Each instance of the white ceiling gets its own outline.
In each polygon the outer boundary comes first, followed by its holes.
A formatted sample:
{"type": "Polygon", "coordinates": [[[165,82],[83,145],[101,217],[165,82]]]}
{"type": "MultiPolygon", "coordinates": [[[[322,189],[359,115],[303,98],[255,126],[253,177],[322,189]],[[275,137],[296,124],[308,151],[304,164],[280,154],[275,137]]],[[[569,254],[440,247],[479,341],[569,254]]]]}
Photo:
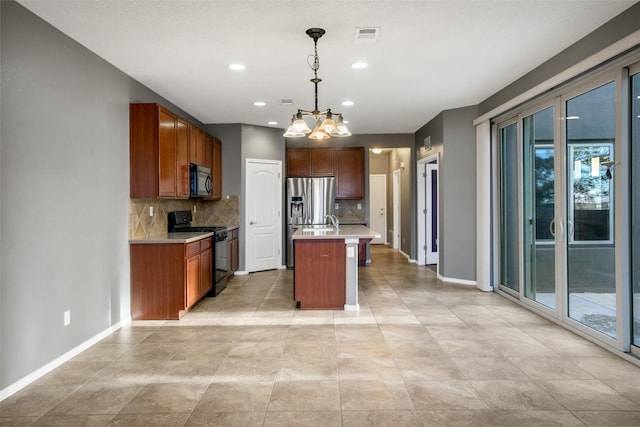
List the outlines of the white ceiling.
{"type": "Polygon", "coordinates": [[[205,123],[244,123],[267,126],[267,121],[276,120],[279,128],[285,128],[297,108],[313,110],[313,72],[307,64],[307,56],[313,52],[313,41],[304,33],[308,27],[322,27],[328,32],[318,42],[320,62],[319,108],[344,113],[352,133],[413,133],[442,110],[477,104],[603,24],[636,2],[632,0],[363,0],[344,1],[208,0],[169,1],[145,0],[42,1],[18,0],[26,7],[101,57],[205,123]],[[355,44],[355,32],[357,27],[380,27],[376,44],[355,44]],[[349,66],[357,60],[368,61],[369,67],[360,71],[349,66]],[[233,72],[228,69],[229,63],[245,63],[246,71],[233,72]],[[281,98],[293,98],[294,105],[280,106],[281,98]],[[254,107],[253,101],[266,101],[266,107],[254,107]],[[343,100],[353,100],[354,106],[342,107],[343,100]]]}

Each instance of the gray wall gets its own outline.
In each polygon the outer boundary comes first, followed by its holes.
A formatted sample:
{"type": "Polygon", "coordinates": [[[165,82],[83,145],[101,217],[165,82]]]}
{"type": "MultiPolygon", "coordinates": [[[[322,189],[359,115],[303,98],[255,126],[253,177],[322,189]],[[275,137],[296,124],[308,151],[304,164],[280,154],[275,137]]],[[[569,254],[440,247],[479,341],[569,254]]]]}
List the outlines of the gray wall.
{"type": "Polygon", "coordinates": [[[475,164],[476,160],[475,145],[475,128],[472,122],[478,115],[478,107],[472,106],[442,112],[415,133],[415,152],[418,159],[440,152],[439,175],[440,182],[439,229],[439,272],[444,277],[453,279],[475,281],[475,276],[476,207],[475,164]],[[424,149],[424,137],[431,137],[431,150],[426,153],[424,149]]]}
{"type": "MultiPolygon", "coordinates": [[[[223,158],[223,194],[233,194],[239,196],[240,204],[239,253],[239,270],[245,270],[245,244],[244,240],[245,206],[245,184],[244,180],[245,174],[245,159],[277,160],[282,162],[283,176],[285,172],[285,146],[282,129],[242,124],[209,124],[205,126],[208,132],[222,140],[223,158]]],[[[286,265],[286,249],[283,245],[282,251],[283,255],[282,264],[286,265]]],[[[286,230],[283,219],[283,229],[286,236],[286,230]]],[[[283,179],[283,199],[285,196],[283,179]]],[[[287,241],[283,237],[283,244],[287,241]]]]}
{"type": "Polygon", "coordinates": [[[238,124],[222,124],[218,125],[205,125],[204,128],[206,132],[216,137],[222,141],[222,156],[223,160],[222,169],[223,174],[222,179],[223,186],[222,191],[222,195],[235,195],[240,196],[242,191],[241,180],[241,170],[237,167],[240,163],[241,159],[241,151],[242,145],[241,141],[242,135],[242,125],[238,124]]]}
{"type": "Polygon", "coordinates": [[[191,117],[55,29],[15,2],[1,1],[1,112],[1,182],[0,245],[2,264],[0,291],[0,389],[3,389],[126,318],[130,315],[128,228],[129,165],[129,130],[128,104],[133,101],[159,102],[196,123],[191,117]],[[63,313],[71,310],[71,325],[63,327],[63,313]]]}

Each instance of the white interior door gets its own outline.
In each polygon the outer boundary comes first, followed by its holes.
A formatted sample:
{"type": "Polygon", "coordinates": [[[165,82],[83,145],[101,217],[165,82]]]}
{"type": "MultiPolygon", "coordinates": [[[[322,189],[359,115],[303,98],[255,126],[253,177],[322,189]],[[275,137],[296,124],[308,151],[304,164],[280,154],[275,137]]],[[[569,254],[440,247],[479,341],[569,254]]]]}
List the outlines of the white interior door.
{"type": "Polygon", "coordinates": [[[279,268],[281,264],[282,221],[280,216],[282,203],[281,162],[277,161],[247,159],[246,163],[245,222],[245,262],[247,271],[252,272],[279,268]]]}
{"type": "Polygon", "coordinates": [[[438,165],[435,163],[428,163],[425,168],[426,190],[426,238],[425,242],[426,254],[426,264],[438,264],[438,165]]]}
{"type": "Polygon", "coordinates": [[[386,228],[387,222],[386,203],[386,185],[387,175],[383,174],[371,174],[369,182],[369,202],[370,228],[378,232],[381,237],[377,239],[372,239],[371,244],[386,244],[386,228]]]}
{"type": "Polygon", "coordinates": [[[400,180],[400,169],[393,171],[393,222],[394,226],[393,231],[393,248],[400,248],[401,222],[400,194],[401,189],[400,180]]]}

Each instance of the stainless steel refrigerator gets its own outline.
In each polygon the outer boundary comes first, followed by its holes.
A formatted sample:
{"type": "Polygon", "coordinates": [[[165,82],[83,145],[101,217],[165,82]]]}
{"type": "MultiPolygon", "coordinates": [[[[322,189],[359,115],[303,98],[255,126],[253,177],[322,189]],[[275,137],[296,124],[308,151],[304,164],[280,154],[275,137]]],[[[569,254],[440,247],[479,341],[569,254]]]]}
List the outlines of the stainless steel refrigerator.
{"type": "Polygon", "coordinates": [[[319,225],[328,223],[327,215],[333,215],[335,212],[335,205],[336,185],[334,177],[307,177],[303,178],[287,178],[287,200],[286,204],[288,227],[287,241],[288,239],[287,267],[294,267],[293,246],[291,236],[298,228],[304,225],[319,225]]]}

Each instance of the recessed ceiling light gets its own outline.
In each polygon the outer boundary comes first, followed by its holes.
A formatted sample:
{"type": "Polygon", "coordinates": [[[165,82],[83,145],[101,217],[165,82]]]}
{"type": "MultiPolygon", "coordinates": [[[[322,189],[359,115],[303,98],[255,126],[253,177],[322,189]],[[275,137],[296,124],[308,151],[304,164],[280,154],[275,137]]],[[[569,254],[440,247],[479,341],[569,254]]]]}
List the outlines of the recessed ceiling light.
{"type": "Polygon", "coordinates": [[[256,106],[261,107],[266,105],[266,102],[261,101],[257,101],[252,105],[256,106]]]}
{"type": "Polygon", "coordinates": [[[352,101],[347,100],[347,101],[342,102],[342,105],[345,106],[353,106],[354,104],[354,102],[352,101]]]}
{"type": "Polygon", "coordinates": [[[235,63],[237,64],[231,64],[229,65],[229,69],[236,71],[242,71],[246,69],[245,65],[235,63]]]}
{"type": "Polygon", "coordinates": [[[271,125],[276,125],[279,123],[276,121],[269,121],[268,124],[271,125]]]}
{"type": "Polygon", "coordinates": [[[367,68],[369,64],[363,61],[359,61],[352,64],[352,68],[356,69],[360,69],[367,68]]]}

